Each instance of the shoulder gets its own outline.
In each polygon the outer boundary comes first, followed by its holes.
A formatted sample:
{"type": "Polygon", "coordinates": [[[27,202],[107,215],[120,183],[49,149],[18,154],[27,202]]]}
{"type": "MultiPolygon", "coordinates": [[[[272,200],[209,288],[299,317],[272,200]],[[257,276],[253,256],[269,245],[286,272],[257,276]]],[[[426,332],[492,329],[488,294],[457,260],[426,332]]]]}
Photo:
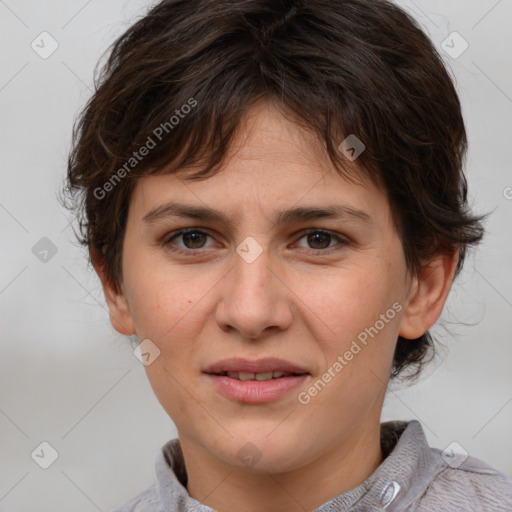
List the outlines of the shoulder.
{"type": "Polygon", "coordinates": [[[112,512],[158,512],[163,511],[160,507],[161,503],[160,499],[159,492],[156,486],[152,486],[135,497],[125,504],[111,511],[112,512]]]}
{"type": "Polygon", "coordinates": [[[467,452],[443,451],[429,446],[421,424],[415,420],[408,422],[386,422],[381,428],[383,452],[389,454],[374,475],[378,491],[375,500],[381,502],[386,499],[386,507],[391,506],[388,510],[414,512],[512,512],[512,480],[503,473],[475,457],[468,456],[467,452]]]}
{"type": "MultiPolygon", "coordinates": [[[[432,480],[419,501],[417,511],[419,512],[436,510],[441,512],[459,512],[463,510],[467,512],[512,512],[512,480],[503,473],[474,457],[469,457],[464,460],[456,457],[452,460],[443,460],[438,472],[432,480]]],[[[432,455],[442,458],[442,451],[432,448],[432,455]]]]}

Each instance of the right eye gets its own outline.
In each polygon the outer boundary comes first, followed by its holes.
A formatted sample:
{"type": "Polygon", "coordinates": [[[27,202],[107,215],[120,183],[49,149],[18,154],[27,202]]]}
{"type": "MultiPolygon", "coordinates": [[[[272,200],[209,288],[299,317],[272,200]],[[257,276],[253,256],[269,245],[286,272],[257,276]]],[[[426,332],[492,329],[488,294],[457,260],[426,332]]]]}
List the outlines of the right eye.
{"type": "Polygon", "coordinates": [[[169,249],[183,254],[187,254],[191,255],[196,254],[207,248],[206,243],[208,238],[212,238],[207,232],[194,228],[189,228],[191,229],[184,230],[171,234],[171,236],[165,238],[162,244],[169,249]]]}

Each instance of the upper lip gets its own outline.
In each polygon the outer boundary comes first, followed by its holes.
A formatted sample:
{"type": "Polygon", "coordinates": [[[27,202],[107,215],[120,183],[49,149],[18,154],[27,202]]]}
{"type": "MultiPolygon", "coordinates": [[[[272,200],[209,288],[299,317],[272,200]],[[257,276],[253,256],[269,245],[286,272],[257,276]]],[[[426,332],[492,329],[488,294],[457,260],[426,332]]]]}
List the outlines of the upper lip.
{"type": "Polygon", "coordinates": [[[235,372],[264,373],[278,371],[289,373],[305,374],[309,372],[301,366],[279,358],[264,358],[255,360],[251,360],[243,358],[232,358],[219,361],[209,366],[203,372],[211,374],[216,374],[230,371],[235,372]]]}

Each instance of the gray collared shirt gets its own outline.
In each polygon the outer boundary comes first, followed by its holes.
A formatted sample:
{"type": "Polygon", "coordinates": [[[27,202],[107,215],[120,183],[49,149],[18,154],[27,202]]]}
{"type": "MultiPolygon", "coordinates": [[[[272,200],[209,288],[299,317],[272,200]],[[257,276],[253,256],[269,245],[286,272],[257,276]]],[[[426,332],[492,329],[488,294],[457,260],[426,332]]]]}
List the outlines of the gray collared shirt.
{"type": "MultiPolygon", "coordinates": [[[[415,420],[408,422],[386,422],[381,425],[381,444],[385,459],[369,478],[356,487],[339,495],[317,508],[314,512],[499,512],[512,512],[512,480],[501,472],[473,457],[448,453],[429,447],[420,423],[415,420]]],[[[187,475],[179,440],[175,439],[164,445],[156,460],[157,484],[142,493],[123,506],[116,509],[112,512],[216,512],[190,497],[186,489],[187,475]]]]}

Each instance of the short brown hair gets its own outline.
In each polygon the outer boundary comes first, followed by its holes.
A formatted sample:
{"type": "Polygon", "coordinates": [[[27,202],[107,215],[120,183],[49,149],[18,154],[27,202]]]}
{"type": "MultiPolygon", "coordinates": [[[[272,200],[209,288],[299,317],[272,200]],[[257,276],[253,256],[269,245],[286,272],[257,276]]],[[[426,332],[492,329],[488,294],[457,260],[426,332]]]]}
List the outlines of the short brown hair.
{"type": "MultiPolygon", "coordinates": [[[[483,233],[481,218],[471,215],[467,202],[467,186],[463,171],[467,142],[459,100],[453,83],[435,47],[413,19],[390,1],[376,0],[163,0],[130,28],[114,43],[107,61],[96,80],[96,90],[75,125],[72,151],[69,158],[67,192],[79,214],[81,242],[101,255],[107,276],[116,287],[122,280],[122,246],[130,198],[136,179],[147,174],[180,171],[199,165],[201,171],[186,179],[201,179],[218,171],[244,113],[256,100],[271,100],[318,136],[336,168],[347,175],[344,157],[338,148],[344,137],[353,134],[367,147],[357,161],[371,179],[387,193],[410,272],[417,273],[424,262],[440,251],[459,251],[458,272],[462,266],[467,246],[479,242],[483,233]]],[[[417,375],[433,346],[428,332],[415,341],[398,338],[392,374],[395,378],[406,367],[417,375]]]]}

